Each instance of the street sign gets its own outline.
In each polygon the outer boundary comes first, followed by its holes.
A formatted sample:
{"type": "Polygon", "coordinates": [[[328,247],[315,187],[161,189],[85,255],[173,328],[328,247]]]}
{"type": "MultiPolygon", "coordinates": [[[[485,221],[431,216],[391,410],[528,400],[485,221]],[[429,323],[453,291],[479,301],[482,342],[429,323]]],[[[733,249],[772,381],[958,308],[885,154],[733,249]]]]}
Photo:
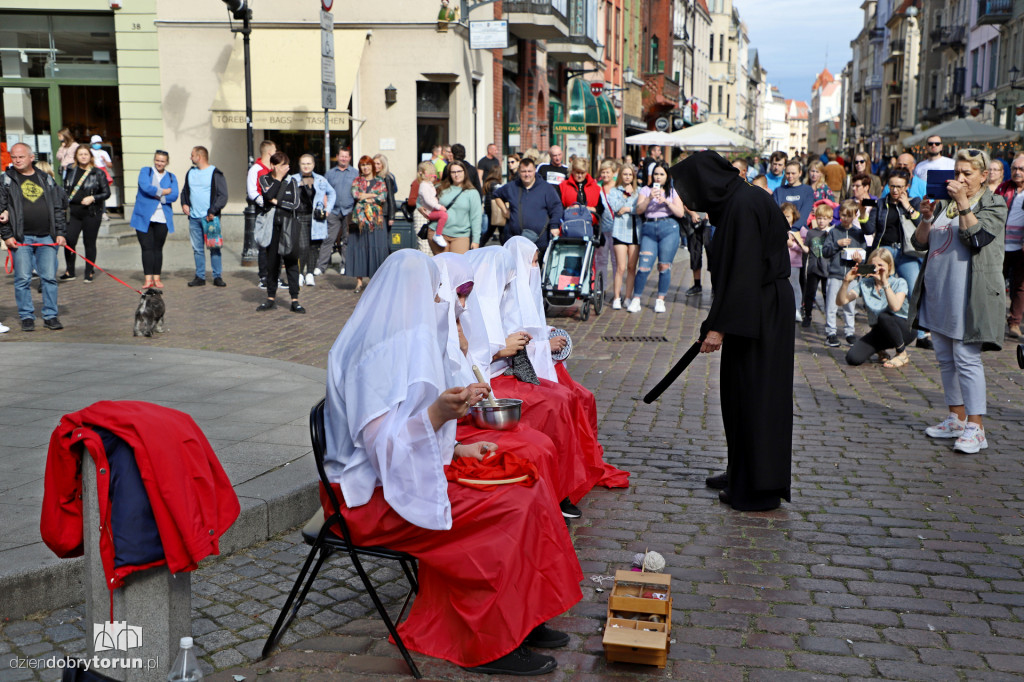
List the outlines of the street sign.
{"type": "Polygon", "coordinates": [[[333,57],[322,57],[321,70],[321,77],[322,83],[326,83],[335,84],[335,63],[333,57]]]}
{"type": "Polygon", "coordinates": [[[605,86],[605,83],[602,81],[595,81],[590,83],[590,89],[593,96],[597,97],[601,96],[605,86]]]}
{"type": "Polygon", "coordinates": [[[323,57],[334,57],[334,35],[333,31],[321,31],[321,53],[323,57]]]}
{"type": "Polygon", "coordinates": [[[321,11],[320,16],[320,25],[322,30],[327,31],[334,31],[334,19],[333,14],[327,11],[321,11]]]}
{"type": "Polygon", "coordinates": [[[321,89],[322,101],[321,108],[333,110],[337,108],[336,95],[336,86],[332,83],[322,83],[321,89]]]}
{"type": "Polygon", "coordinates": [[[494,21],[469,21],[470,37],[470,49],[507,49],[509,44],[508,35],[508,22],[504,20],[494,21]]]}
{"type": "Polygon", "coordinates": [[[553,122],[553,134],[559,135],[562,134],[586,134],[586,123],[581,123],[553,122]]]}

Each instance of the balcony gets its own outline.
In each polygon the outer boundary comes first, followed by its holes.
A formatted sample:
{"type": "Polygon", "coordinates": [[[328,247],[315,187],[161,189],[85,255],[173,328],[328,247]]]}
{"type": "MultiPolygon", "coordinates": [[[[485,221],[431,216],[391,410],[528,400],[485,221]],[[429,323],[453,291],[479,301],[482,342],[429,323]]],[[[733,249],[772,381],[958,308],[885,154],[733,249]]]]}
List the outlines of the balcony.
{"type": "Polygon", "coordinates": [[[879,43],[884,41],[885,35],[885,28],[874,28],[869,30],[868,35],[869,42],[875,43],[879,43]]]}
{"type": "Polygon", "coordinates": [[[892,98],[898,98],[902,96],[902,84],[898,82],[890,82],[888,85],[888,96],[892,98]]]}
{"type": "Polygon", "coordinates": [[[868,90],[879,90],[882,86],[882,80],[881,76],[876,75],[872,75],[865,79],[865,88],[868,90]]]}
{"type": "Polygon", "coordinates": [[[504,0],[503,10],[509,23],[509,30],[516,37],[529,40],[555,40],[569,38],[568,0],[504,0]]]}
{"type": "Polygon", "coordinates": [[[1013,17],[1013,0],[979,0],[978,5],[978,13],[977,24],[981,25],[986,24],[1002,24],[1007,22],[1013,17]]]}
{"type": "Polygon", "coordinates": [[[905,52],[906,44],[906,39],[900,39],[898,40],[891,40],[889,46],[889,52],[891,56],[894,56],[902,54],[905,52]]]}
{"type": "Polygon", "coordinates": [[[603,48],[598,41],[598,0],[568,0],[568,35],[548,41],[547,49],[548,57],[557,61],[571,62],[580,61],[601,61],[603,57],[603,48]]]}
{"type": "Polygon", "coordinates": [[[960,50],[964,49],[966,40],[966,27],[961,24],[956,26],[944,26],[932,30],[930,34],[931,41],[935,44],[945,48],[960,50]]]}
{"type": "Polygon", "coordinates": [[[862,100],[862,92],[858,90],[858,91],[854,92],[853,95],[853,102],[856,103],[860,103],[862,100]]]}

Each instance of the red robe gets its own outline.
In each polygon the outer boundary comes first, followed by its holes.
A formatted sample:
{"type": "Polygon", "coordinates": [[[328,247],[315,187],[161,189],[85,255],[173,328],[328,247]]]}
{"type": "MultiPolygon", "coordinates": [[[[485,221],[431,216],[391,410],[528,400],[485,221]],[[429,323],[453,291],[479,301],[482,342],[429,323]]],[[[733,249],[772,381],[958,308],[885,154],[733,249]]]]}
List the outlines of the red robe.
{"type": "Polygon", "coordinates": [[[536,466],[541,477],[549,483],[548,487],[555,496],[554,500],[556,504],[572,492],[566,488],[572,484],[569,458],[563,457],[550,438],[543,433],[521,422],[514,430],[500,431],[477,428],[468,416],[457,424],[456,438],[460,443],[469,444],[485,441],[498,445],[499,451],[508,451],[531,462],[536,466]]]}
{"type": "MultiPolygon", "coordinates": [[[[531,487],[504,485],[493,491],[481,491],[450,482],[448,489],[454,527],[447,531],[428,530],[411,524],[389,507],[379,486],[367,504],[342,511],[356,545],[378,545],[410,553],[419,560],[419,590],[406,620],[397,627],[407,648],[466,667],[484,664],[506,655],[519,646],[534,627],[568,610],[583,598],[579,584],[583,576],[564,521],[546,481],[540,479],[531,487]]],[[[322,488],[320,498],[326,510],[331,505],[322,488]]],[[[339,485],[331,484],[340,499],[339,485]]]]}

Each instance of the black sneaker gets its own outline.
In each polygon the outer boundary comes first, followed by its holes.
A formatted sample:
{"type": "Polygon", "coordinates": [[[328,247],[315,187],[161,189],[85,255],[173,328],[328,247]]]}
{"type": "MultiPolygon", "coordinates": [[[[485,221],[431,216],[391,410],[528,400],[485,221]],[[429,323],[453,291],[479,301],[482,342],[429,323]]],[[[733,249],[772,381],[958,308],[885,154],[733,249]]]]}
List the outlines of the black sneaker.
{"type": "Polygon", "coordinates": [[[698,283],[689,288],[685,293],[686,296],[693,296],[702,294],[702,285],[698,283]]]}
{"type": "Polygon", "coordinates": [[[301,314],[306,314],[306,309],[297,301],[292,301],[290,308],[291,312],[301,314]]]}
{"type": "Polygon", "coordinates": [[[55,317],[44,319],[44,327],[51,330],[60,330],[64,328],[60,321],[58,317],[55,317]]]}
{"type": "Polygon", "coordinates": [[[856,342],[857,338],[852,334],[845,336],[845,340],[847,344],[851,346],[856,342]]]}
{"type": "Polygon", "coordinates": [[[518,676],[530,676],[543,674],[553,671],[557,668],[557,662],[553,657],[540,654],[529,650],[523,644],[510,653],[489,663],[464,669],[472,672],[486,674],[500,674],[518,676]]]}
{"type": "Polygon", "coordinates": [[[523,645],[539,648],[558,648],[566,645],[569,641],[569,635],[565,633],[553,630],[543,623],[532,630],[525,640],[523,645]]]}
{"type": "Polygon", "coordinates": [[[257,307],[256,311],[266,311],[275,308],[275,300],[271,299],[267,299],[257,307]]]}
{"type": "Polygon", "coordinates": [[[194,277],[194,279],[187,283],[189,287],[205,286],[206,282],[205,280],[198,277],[194,277]]]}
{"type": "Polygon", "coordinates": [[[65,273],[61,275],[58,279],[58,281],[63,282],[68,281],[72,281],[76,279],[76,275],[72,273],[65,272],[65,273]]]}
{"type": "Polygon", "coordinates": [[[226,287],[227,285],[225,281],[220,277],[216,277],[213,281],[213,285],[217,287],[226,287]]]}
{"type": "Polygon", "coordinates": [[[564,517],[569,518],[580,518],[582,514],[578,507],[572,504],[568,497],[561,501],[560,506],[561,511],[564,517]]]}
{"type": "Polygon", "coordinates": [[[926,349],[930,350],[934,348],[933,344],[931,339],[927,337],[921,337],[916,340],[915,345],[918,348],[926,349]]]}
{"type": "Polygon", "coordinates": [[[258,286],[258,288],[266,290],[267,286],[266,279],[264,278],[260,278],[258,286]]]}
{"type": "Polygon", "coordinates": [[[723,473],[707,477],[705,481],[707,487],[713,489],[721,490],[726,488],[728,484],[728,472],[723,472],[723,473]]]}
{"type": "Polygon", "coordinates": [[[22,318],[21,321],[21,330],[24,332],[31,332],[35,330],[35,323],[34,318],[22,318]]]}
{"type": "Polygon", "coordinates": [[[829,347],[838,347],[840,344],[838,338],[836,334],[831,334],[826,337],[825,342],[829,347]]]}
{"type": "Polygon", "coordinates": [[[91,274],[89,274],[84,276],[83,281],[88,283],[92,283],[94,280],[94,276],[91,274]]]}
{"type": "Polygon", "coordinates": [[[804,314],[801,324],[801,327],[805,328],[809,328],[811,325],[811,318],[810,314],[804,314]]]}

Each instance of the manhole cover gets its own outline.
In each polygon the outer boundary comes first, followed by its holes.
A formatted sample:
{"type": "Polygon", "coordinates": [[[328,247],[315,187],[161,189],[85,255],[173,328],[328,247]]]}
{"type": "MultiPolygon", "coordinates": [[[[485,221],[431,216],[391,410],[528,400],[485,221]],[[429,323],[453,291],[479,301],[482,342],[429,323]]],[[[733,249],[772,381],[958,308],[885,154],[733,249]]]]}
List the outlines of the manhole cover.
{"type": "Polygon", "coordinates": [[[649,343],[668,342],[667,338],[663,336],[643,336],[622,335],[618,336],[602,336],[601,339],[606,342],[621,343],[649,343]]]}

